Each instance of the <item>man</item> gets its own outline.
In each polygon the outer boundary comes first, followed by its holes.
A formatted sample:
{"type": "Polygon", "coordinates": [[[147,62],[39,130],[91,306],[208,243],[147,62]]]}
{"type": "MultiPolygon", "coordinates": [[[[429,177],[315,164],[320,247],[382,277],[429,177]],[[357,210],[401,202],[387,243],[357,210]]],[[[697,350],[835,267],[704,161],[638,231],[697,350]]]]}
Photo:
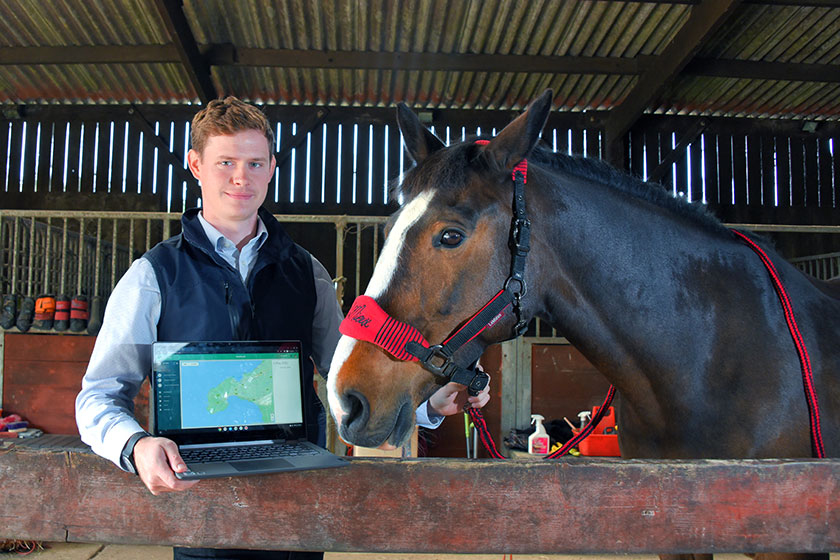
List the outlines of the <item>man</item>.
{"type": "MultiPolygon", "coordinates": [[[[152,494],[186,490],[198,482],[177,480],[175,473],[187,470],[174,441],[149,436],[133,417],[133,400],[151,368],[151,343],[155,341],[301,339],[305,357],[306,420],[309,432],[323,437],[324,413],[311,382],[315,367],[325,376],[339,336],[338,326],[342,317],[329,274],[315,258],[291,241],[275,219],[262,206],[276,163],[273,154],[274,136],[267,118],[256,108],[233,97],[210,103],[193,118],[188,166],[202,187],[202,209],[187,210],[182,218],[182,234],[160,243],[133,264],[113,290],[76,405],[77,422],[82,439],[97,453],[139,477],[152,494]]],[[[449,383],[416,410],[419,424],[435,428],[445,415],[458,412],[464,386],[449,383]]],[[[321,558],[323,553],[299,553],[175,548],[174,558],[321,558]]],[[[474,407],[486,405],[490,393],[468,398],[474,407]]]]}

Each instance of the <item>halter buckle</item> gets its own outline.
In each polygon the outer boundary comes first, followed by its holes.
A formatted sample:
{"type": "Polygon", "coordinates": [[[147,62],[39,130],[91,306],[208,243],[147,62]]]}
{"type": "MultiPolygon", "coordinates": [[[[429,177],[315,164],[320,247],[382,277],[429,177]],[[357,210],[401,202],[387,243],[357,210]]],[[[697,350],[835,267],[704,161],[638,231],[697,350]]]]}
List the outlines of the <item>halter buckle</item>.
{"type": "Polygon", "coordinates": [[[523,256],[527,255],[530,249],[530,229],[531,223],[529,219],[525,218],[514,218],[511,228],[511,244],[513,248],[515,248],[518,255],[523,256]]]}
{"type": "Polygon", "coordinates": [[[451,357],[443,352],[443,346],[439,344],[429,347],[425,358],[421,361],[425,368],[427,369],[435,375],[450,378],[452,373],[448,371],[452,364],[451,357]],[[432,360],[436,358],[440,360],[440,362],[436,364],[432,360]]]}

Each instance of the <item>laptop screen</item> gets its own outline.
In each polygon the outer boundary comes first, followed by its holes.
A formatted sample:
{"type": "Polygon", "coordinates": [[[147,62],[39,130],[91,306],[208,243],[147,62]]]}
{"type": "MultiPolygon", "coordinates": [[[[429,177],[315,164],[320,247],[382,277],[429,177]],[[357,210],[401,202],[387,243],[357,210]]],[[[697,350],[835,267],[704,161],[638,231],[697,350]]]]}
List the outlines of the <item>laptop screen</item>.
{"type": "Polygon", "coordinates": [[[153,343],[152,422],[154,435],[172,438],[178,444],[220,441],[244,441],[262,439],[296,439],[305,437],[301,372],[301,346],[299,341],[273,341],[267,342],[236,341],[232,342],[153,343]]]}

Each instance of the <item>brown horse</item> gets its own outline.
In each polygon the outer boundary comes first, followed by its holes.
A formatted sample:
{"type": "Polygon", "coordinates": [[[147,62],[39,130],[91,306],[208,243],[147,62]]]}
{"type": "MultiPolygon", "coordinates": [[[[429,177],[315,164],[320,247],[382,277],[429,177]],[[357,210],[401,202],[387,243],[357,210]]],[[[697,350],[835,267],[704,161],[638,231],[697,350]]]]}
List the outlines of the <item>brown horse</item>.
{"type": "MultiPolygon", "coordinates": [[[[516,324],[539,316],[559,331],[617,388],[621,456],[664,459],[812,457],[809,415],[797,351],[770,277],[758,256],[701,206],[671,196],[659,186],[643,183],[596,160],[555,154],[538,143],[551,106],[551,92],[545,93],[489,143],[472,141],[445,146],[403,105],[397,118],[408,149],[417,164],[405,175],[400,188],[405,201],[387,225],[387,238],[366,293],[387,316],[412,327],[433,344],[446,339],[503,286],[511,271],[512,169],[527,157],[525,204],[531,224],[530,251],[515,304],[451,356],[456,365],[467,367],[488,345],[516,336],[516,324]]],[[[343,336],[333,359],[329,381],[330,404],[343,438],[362,446],[403,445],[413,426],[412,411],[446,380],[409,359],[398,359],[379,344],[343,336]]],[[[837,287],[805,276],[759,240],[785,286],[809,354],[825,449],[829,456],[840,457],[840,292],[837,287]]]]}

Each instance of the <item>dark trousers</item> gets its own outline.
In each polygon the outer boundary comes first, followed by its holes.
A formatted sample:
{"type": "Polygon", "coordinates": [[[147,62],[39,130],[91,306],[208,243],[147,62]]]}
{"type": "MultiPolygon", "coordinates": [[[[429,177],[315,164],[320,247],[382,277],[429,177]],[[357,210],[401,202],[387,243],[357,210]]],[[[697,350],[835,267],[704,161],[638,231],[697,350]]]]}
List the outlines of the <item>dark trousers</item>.
{"type": "Polygon", "coordinates": [[[231,549],[189,548],[173,547],[173,560],[203,559],[244,560],[323,560],[324,552],[255,550],[231,549]]]}

